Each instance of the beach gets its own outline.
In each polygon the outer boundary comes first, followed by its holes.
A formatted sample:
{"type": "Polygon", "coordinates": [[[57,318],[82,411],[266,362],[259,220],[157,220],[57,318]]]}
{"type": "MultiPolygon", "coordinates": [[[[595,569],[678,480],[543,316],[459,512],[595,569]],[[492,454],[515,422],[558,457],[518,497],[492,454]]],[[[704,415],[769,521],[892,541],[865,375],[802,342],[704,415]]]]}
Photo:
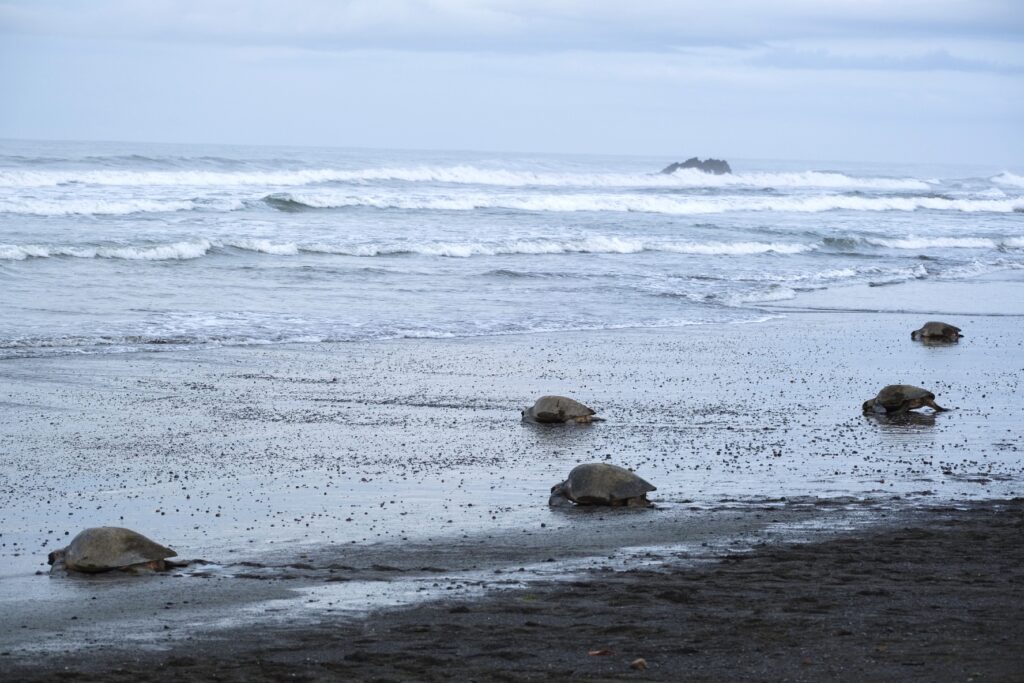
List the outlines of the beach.
{"type": "Polygon", "coordinates": [[[0,600],[8,625],[0,641],[0,671],[41,681],[69,670],[127,678],[138,674],[229,680],[349,677],[359,680],[634,676],[673,681],[681,667],[694,665],[692,680],[966,680],[976,668],[993,680],[1010,680],[1021,664],[1015,645],[996,636],[1019,626],[1020,506],[1024,477],[1020,383],[1024,369],[1017,281],[1002,276],[959,282],[955,302],[966,337],[951,347],[911,343],[909,334],[940,306],[914,283],[871,288],[844,311],[847,293],[767,309],[762,323],[489,336],[8,359],[0,367],[4,382],[0,451],[4,452],[0,600]],[[83,527],[125,525],[173,547],[188,566],[150,578],[47,576],[46,555],[83,527]],[[552,510],[547,493],[577,462],[606,461],[628,467],[658,486],[648,510],[552,510]],[[950,412],[889,420],[862,416],[859,407],[885,383],[925,385],[950,412]],[[606,422],[577,426],[523,425],[518,412],[543,393],[571,394],[596,408],[606,422]],[[764,641],[771,629],[748,614],[740,631],[725,617],[741,607],[783,622],[778,642],[764,641]],[[708,629],[708,646],[679,639],[680,630],[708,629]],[[860,562],[843,580],[853,592],[833,592],[837,569],[860,562]],[[707,600],[683,588],[713,579],[707,600]],[[962,670],[935,653],[943,642],[962,670]],[[645,672],[628,668],[638,656],[649,661],[645,672]],[[880,608],[906,593],[891,614],[880,608]],[[986,309],[1003,296],[1005,313],[986,309]]]}
{"type": "Polygon", "coordinates": [[[324,618],[312,623],[265,624],[222,632],[212,637],[190,636],[165,648],[101,649],[90,654],[54,655],[18,661],[6,671],[11,680],[37,681],[76,678],[113,680],[310,681],[501,680],[818,681],[1017,681],[1024,662],[1017,640],[1024,597],[1024,504],[1020,500],[925,509],[914,515],[900,514],[879,529],[796,545],[764,545],[714,561],[695,563],[692,555],[666,565],[584,571],[571,581],[539,582],[523,589],[504,589],[475,600],[435,600],[405,609],[375,612],[363,619],[324,618]]]}

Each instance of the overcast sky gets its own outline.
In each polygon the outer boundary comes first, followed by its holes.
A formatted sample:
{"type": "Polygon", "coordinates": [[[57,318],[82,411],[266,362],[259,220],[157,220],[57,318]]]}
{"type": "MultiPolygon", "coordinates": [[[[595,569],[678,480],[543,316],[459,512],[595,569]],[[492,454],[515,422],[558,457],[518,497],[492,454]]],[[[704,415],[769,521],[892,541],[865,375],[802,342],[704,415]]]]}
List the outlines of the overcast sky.
{"type": "Polygon", "coordinates": [[[1024,0],[354,0],[0,0],[0,137],[639,154],[828,160],[961,161],[1020,167],[1024,162],[1024,0]]]}

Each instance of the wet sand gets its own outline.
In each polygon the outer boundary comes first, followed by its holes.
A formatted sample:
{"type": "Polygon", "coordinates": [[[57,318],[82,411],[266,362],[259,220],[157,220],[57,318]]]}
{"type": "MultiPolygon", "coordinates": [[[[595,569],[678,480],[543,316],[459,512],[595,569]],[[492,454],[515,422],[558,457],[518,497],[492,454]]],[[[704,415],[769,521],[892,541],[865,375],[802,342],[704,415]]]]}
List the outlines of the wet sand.
{"type": "Polygon", "coordinates": [[[1024,620],[1024,500],[905,512],[870,532],[839,534],[829,540],[806,544],[761,544],[752,551],[701,564],[683,553],[648,567],[590,569],[570,581],[546,582],[494,592],[479,600],[441,599],[410,608],[376,612],[359,619],[325,618],[310,624],[261,625],[179,643],[163,651],[104,649],[89,655],[55,656],[31,663],[19,662],[6,671],[11,680],[39,681],[76,679],[262,681],[548,680],[783,681],[1018,681],[1024,668],[1024,651],[1018,639],[1024,620]]]}
{"type": "MultiPolygon", "coordinates": [[[[962,308],[1007,293],[1004,283],[981,282],[958,289],[956,320],[968,336],[955,346],[932,347],[911,343],[908,333],[930,317],[930,300],[912,285],[870,288],[857,305],[911,312],[849,312],[822,295],[804,309],[778,307],[780,318],[758,324],[262,348],[18,360],[0,362],[0,613],[0,669],[55,674],[54,666],[117,668],[141,657],[171,657],[236,632],[230,643],[274,650],[293,633],[366,628],[421,609],[447,615],[451,599],[485,601],[496,591],[550,591],[545,581],[594,581],[591,571],[655,571],[663,564],[707,562],[767,543],[776,545],[853,531],[865,538],[886,521],[952,503],[1014,498],[1024,493],[1021,317],[962,308]],[[132,527],[200,562],[167,576],[48,577],[45,556],[82,528],[99,524],[132,527]],[[579,462],[606,460],[634,468],[658,487],[655,510],[569,514],[546,508],[548,489],[579,462]],[[886,383],[926,385],[953,412],[891,420],[863,417],[859,406],[886,383]],[[608,422],[577,428],[522,425],[519,410],[543,393],[566,393],[592,404],[608,422]]],[[[418,641],[397,631],[371,645],[359,677],[373,678],[382,664],[373,657],[418,641]]],[[[516,660],[482,659],[478,674],[517,672],[516,660]]],[[[932,529],[938,522],[925,515],[912,522],[932,529]]],[[[678,618],[665,611],[652,622],[668,624],[678,618]]]]}

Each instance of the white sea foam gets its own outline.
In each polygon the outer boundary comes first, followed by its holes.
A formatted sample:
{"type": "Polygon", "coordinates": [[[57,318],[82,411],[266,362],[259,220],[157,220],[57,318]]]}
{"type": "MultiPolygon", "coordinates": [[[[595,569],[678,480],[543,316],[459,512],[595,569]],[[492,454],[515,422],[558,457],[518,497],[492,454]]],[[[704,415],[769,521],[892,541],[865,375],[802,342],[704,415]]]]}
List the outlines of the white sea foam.
{"type": "MultiPolygon", "coordinates": [[[[699,197],[659,194],[605,193],[496,193],[492,192],[418,193],[379,191],[360,192],[320,191],[299,191],[264,197],[268,202],[327,209],[363,207],[385,209],[466,211],[494,209],[543,212],[640,212],[676,215],[694,215],[746,211],[770,211],[810,213],[838,210],[861,211],[913,211],[922,209],[942,211],[1010,213],[1024,211],[1024,197],[954,199],[928,196],[872,197],[828,194],[812,196],[762,196],[728,195],[699,197]]],[[[30,198],[11,196],[0,198],[0,213],[48,216],[91,215],[121,215],[199,210],[215,212],[235,211],[245,207],[243,200],[237,198],[169,199],[126,198],[122,199],[92,198],[30,198]]]]}
{"type": "Polygon", "coordinates": [[[919,250],[933,248],[994,249],[1001,245],[998,241],[990,238],[972,237],[939,237],[923,238],[911,236],[910,237],[897,239],[871,238],[864,239],[867,243],[888,248],[919,250]]]}
{"type": "Polygon", "coordinates": [[[277,255],[296,255],[299,251],[299,246],[293,242],[279,243],[275,243],[265,239],[244,239],[240,240],[223,242],[223,246],[227,246],[234,247],[239,249],[277,255]]]}
{"type": "Polygon", "coordinates": [[[177,242],[169,244],[148,246],[101,247],[78,250],[69,250],[69,254],[73,256],[136,260],[185,260],[198,258],[205,255],[213,245],[205,239],[193,242],[177,242]]]}
{"type": "Polygon", "coordinates": [[[483,168],[466,165],[449,166],[381,167],[352,170],[324,168],[271,171],[215,171],[193,170],[168,171],[88,170],[10,170],[0,171],[0,187],[48,187],[77,183],[102,186],[263,187],[290,187],[329,182],[357,183],[391,181],[520,187],[529,186],[577,187],[683,188],[690,187],[793,187],[892,190],[929,190],[929,181],[910,178],[857,177],[835,172],[806,171],[800,172],[758,172],[715,175],[692,169],[682,169],[672,174],[595,172],[589,173],[549,172],[483,168]]]}
{"type": "Polygon", "coordinates": [[[34,245],[26,245],[0,244],[0,260],[24,260],[28,258],[44,258],[50,256],[50,251],[46,247],[34,245]]]}
{"type": "Polygon", "coordinates": [[[1015,260],[997,259],[993,261],[981,261],[977,260],[967,263],[946,268],[942,272],[937,274],[938,278],[945,280],[952,280],[972,278],[996,271],[1010,269],[1015,270],[1024,269],[1024,263],[1015,260]]]}
{"type": "Polygon", "coordinates": [[[728,187],[739,186],[761,188],[769,187],[778,188],[829,188],[891,190],[929,190],[935,181],[907,178],[857,177],[834,172],[809,171],[797,172],[758,172],[716,175],[710,175],[694,169],[681,169],[668,176],[682,186],[703,187],[728,187]]]}
{"type": "Polygon", "coordinates": [[[152,213],[173,212],[203,209],[226,211],[235,210],[242,207],[241,201],[230,200],[213,203],[193,200],[165,199],[122,199],[116,200],[93,198],[81,198],[69,199],[65,198],[43,199],[15,197],[0,198],[0,213],[46,216],[95,215],[127,215],[137,213],[152,213]]]}
{"type": "Polygon", "coordinates": [[[729,303],[733,305],[738,305],[760,303],[766,303],[776,301],[790,300],[796,297],[796,292],[792,288],[775,286],[763,291],[741,293],[735,294],[729,297],[729,303]]]}
{"type": "Polygon", "coordinates": [[[909,267],[890,267],[870,266],[854,268],[840,268],[808,273],[795,273],[765,276],[766,280],[785,282],[830,282],[869,277],[876,278],[880,276],[885,278],[900,279],[910,279],[926,277],[929,273],[922,263],[909,267]]]}
{"type": "Polygon", "coordinates": [[[21,260],[28,258],[73,257],[78,258],[98,258],[132,260],[185,260],[203,257],[214,246],[209,240],[196,240],[154,245],[122,246],[55,246],[33,245],[0,245],[0,259],[21,260]]]}
{"type": "Polygon", "coordinates": [[[566,254],[575,253],[626,254],[652,251],[707,255],[744,255],[770,253],[795,254],[815,249],[814,245],[800,243],[724,242],[675,242],[624,238],[613,236],[593,236],[571,240],[548,240],[540,239],[493,242],[428,242],[422,243],[345,245],[313,244],[300,247],[304,251],[361,256],[373,256],[403,254],[415,254],[464,258],[473,256],[566,254]]]}
{"type": "Polygon", "coordinates": [[[656,250],[676,253],[716,255],[747,255],[768,253],[787,254],[795,254],[813,250],[817,247],[813,245],[801,243],[779,243],[741,242],[733,243],[711,242],[709,243],[669,243],[660,245],[656,250]]]}
{"type": "Polygon", "coordinates": [[[952,199],[936,197],[868,197],[841,195],[798,197],[772,197],[724,196],[699,198],[658,195],[612,194],[505,194],[461,193],[454,195],[418,195],[383,193],[361,194],[334,192],[294,192],[279,198],[316,208],[368,207],[386,209],[466,211],[482,209],[503,209],[544,212],[643,212],[679,215],[711,214],[739,211],[774,211],[812,213],[839,210],[864,211],[913,211],[921,209],[967,212],[997,212],[1006,213],[1024,210],[1024,199],[952,199]]]}
{"type": "Polygon", "coordinates": [[[1006,171],[990,179],[994,182],[1001,185],[1024,188],[1024,176],[1022,176],[1006,171]]]}
{"type": "Polygon", "coordinates": [[[814,244],[769,242],[680,242],[640,239],[629,239],[616,236],[592,236],[564,240],[530,239],[484,242],[452,242],[442,241],[347,244],[277,242],[261,239],[196,240],[159,245],[117,246],[87,246],[0,245],[0,259],[18,260],[64,256],[83,258],[109,258],[139,260],[197,259],[215,248],[227,247],[279,256],[287,256],[305,252],[367,257],[409,254],[461,258],[477,256],[566,254],[581,253],[608,254],[633,254],[646,251],[654,251],[700,255],[715,255],[796,254],[816,249],[814,244]]]}
{"type": "MultiPolygon", "coordinates": [[[[660,252],[693,255],[743,256],[765,254],[793,255],[821,249],[821,243],[796,242],[722,241],[677,241],[647,238],[632,238],[610,235],[594,235],[560,239],[528,239],[485,241],[390,241],[355,243],[297,242],[277,242],[260,238],[202,239],[161,244],[117,245],[70,245],[0,244],[0,260],[18,260],[53,257],[100,258],[135,260],[170,260],[199,258],[216,249],[225,247],[277,256],[292,256],[303,252],[362,257],[391,256],[410,254],[457,258],[505,255],[610,254],[635,254],[643,252],[660,252]]],[[[1024,249],[1024,237],[998,239],[977,237],[946,237],[920,238],[911,236],[903,239],[863,238],[862,243],[893,249],[922,250],[939,248],[988,249],[1024,249]]],[[[763,274],[767,280],[792,281],[841,278],[881,272],[874,266],[857,269],[847,268],[833,269],[811,274],[763,274]]]]}

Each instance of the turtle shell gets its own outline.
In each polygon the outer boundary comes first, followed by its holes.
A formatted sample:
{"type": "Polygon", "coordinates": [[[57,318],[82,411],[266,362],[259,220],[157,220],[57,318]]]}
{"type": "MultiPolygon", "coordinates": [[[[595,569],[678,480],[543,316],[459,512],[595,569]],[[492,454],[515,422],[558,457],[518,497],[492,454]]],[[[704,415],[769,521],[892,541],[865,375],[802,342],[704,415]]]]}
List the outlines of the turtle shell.
{"type": "Polygon", "coordinates": [[[590,416],[595,414],[594,410],[579,402],[563,396],[547,395],[539,398],[526,414],[537,422],[550,423],[558,423],[577,418],[590,416]]]}
{"type": "Polygon", "coordinates": [[[132,530],[115,527],[98,527],[85,529],[77,535],[65,549],[64,564],[68,569],[84,572],[98,572],[175,557],[177,553],[132,530]]]}
{"type": "Polygon", "coordinates": [[[642,496],[657,489],[648,482],[625,468],[605,463],[580,464],[572,470],[563,485],[566,496],[578,504],[613,504],[618,501],[642,496]]]}
{"type": "Polygon", "coordinates": [[[960,335],[961,329],[952,325],[943,322],[935,321],[928,321],[916,333],[923,338],[944,338],[955,339],[960,335]]]}
{"type": "Polygon", "coordinates": [[[890,385],[883,388],[878,394],[875,399],[876,403],[890,412],[900,409],[906,402],[921,399],[935,400],[934,394],[922,388],[911,385],[890,385]]]}

